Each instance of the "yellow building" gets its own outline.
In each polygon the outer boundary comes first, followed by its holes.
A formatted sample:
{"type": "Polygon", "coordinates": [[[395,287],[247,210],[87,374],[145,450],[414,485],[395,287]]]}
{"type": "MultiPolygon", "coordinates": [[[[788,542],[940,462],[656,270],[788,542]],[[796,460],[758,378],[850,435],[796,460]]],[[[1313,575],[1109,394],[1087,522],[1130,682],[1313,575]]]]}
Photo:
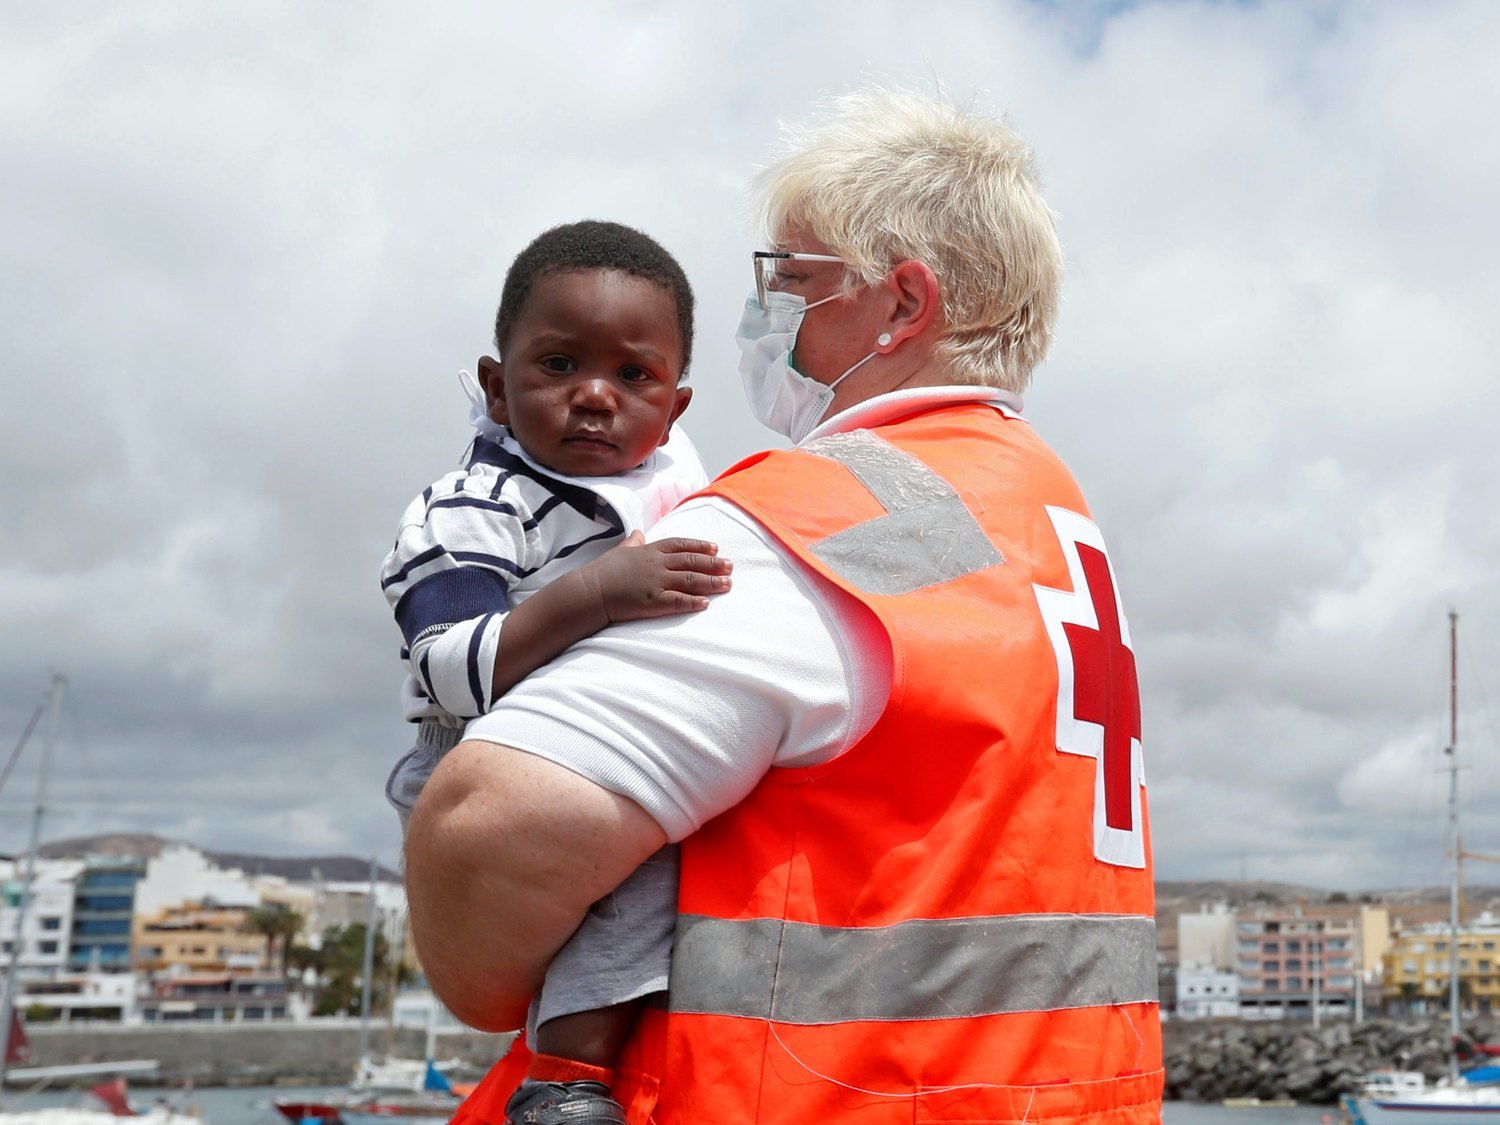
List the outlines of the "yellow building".
{"type": "MultiPolygon", "coordinates": [[[[1395,935],[1385,956],[1383,994],[1388,1004],[1403,1006],[1409,1013],[1420,1014],[1447,1009],[1451,985],[1452,934],[1448,926],[1435,924],[1395,935]]],[[[1467,1014],[1486,1014],[1500,1010],[1500,920],[1486,913],[1458,932],[1460,1010],[1467,1014]]]]}
{"type": "Polygon", "coordinates": [[[136,971],[154,973],[168,971],[197,973],[264,972],[273,968],[266,959],[267,941],[263,935],[245,930],[248,910],[188,903],[173,907],[165,907],[148,916],[135,919],[133,930],[133,966],[136,971]]]}

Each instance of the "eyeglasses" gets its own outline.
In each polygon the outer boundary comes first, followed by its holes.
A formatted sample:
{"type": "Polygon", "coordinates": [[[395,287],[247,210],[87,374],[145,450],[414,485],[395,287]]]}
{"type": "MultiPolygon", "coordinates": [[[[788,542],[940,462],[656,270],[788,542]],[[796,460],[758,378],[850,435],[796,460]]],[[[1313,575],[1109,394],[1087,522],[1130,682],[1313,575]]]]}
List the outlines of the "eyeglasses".
{"type": "Polygon", "coordinates": [[[844,259],[836,256],[807,253],[767,251],[754,251],[752,254],[757,300],[762,309],[766,307],[766,295],[768,291],[775,292],[779,287],[776,283],[776,271],[779,264],[784,261],[807,261],[845,263],[844,259]]]}

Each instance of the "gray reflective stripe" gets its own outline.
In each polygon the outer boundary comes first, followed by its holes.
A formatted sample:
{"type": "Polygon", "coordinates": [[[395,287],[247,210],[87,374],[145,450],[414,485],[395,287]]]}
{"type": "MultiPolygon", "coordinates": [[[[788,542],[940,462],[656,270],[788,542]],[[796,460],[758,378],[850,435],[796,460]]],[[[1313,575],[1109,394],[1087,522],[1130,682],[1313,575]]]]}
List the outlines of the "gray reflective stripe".
{"type": "Polygon", "coordinates": [[[874,594],[900,595],[951,580],[1005,561],[949,483],[919,460],[869,431],[855,431],[824,437],[804,447],[805,451],[841,463],[863,484],[889,514],[851,527],[809,546],[812,554],[856,587],[874,594]]]}
{"type": "Polygon", "coordinates": [[[670,1009],[677,1011],[750,1017],[806,1025],[865,1020],[912,1020],[954,1018],[1157,1001],[1155,920],[1137,915],[1025,915],[947,920],[916,920],[878,928],[836,928],[768,919],[734,920],[687,915],[679,916],[670,980],[670,1009]]]}

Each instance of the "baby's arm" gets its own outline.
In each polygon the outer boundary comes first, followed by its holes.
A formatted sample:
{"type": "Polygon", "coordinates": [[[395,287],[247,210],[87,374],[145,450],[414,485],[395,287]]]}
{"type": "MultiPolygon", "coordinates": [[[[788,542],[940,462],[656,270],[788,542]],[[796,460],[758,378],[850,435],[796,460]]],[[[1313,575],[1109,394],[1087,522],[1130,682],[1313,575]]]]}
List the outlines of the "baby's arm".
{"type": "Polygon", "coordinates": [[[603,556],[556,579],[510,610],[504,621],[493,669],[492,698],[497,699],[522,679],[566,650],[569,646],[616,622],[700,611],[708,606],[709,597],[728,590],[732,563],[718,557],[716,545],[707,541],[677,538],[647,543],[638,531],[603,556]]]}

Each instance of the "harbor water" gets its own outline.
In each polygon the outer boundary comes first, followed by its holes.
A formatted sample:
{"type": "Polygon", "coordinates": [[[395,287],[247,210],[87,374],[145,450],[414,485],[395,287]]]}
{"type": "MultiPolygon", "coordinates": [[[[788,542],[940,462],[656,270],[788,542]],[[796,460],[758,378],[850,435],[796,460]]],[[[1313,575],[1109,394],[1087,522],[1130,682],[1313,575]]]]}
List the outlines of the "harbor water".
{"type": "MultiPolygon", "coordinates": [[[[283,1125],[283,1119],[272,1106],[272,1099],[314,1100],[337,1091],[326,1087],[203,1088],[187,1094],[173,1093],[170,1099],[175,1108],[196,1110],[206,1125],[283,1125]]],[[[1337,1120],[1337,1111],[1331,1107],[1261,1108],[1227,1108],[1219,1105],[1173,1102],[1164,1106],[1163,1125],[1319,1125],[1337,1120]]],[[[81,1091],[44,1091],[29,1097],[11,1092],[5,1099],[5,1109],[38,1108],[49,1106],[85,1104],[88,1100],[81,1091]]],[[[141,1089],[133,1092],[133,1100],[139,1108],[148,1108],[162,1091],[141,1089]]]]}

